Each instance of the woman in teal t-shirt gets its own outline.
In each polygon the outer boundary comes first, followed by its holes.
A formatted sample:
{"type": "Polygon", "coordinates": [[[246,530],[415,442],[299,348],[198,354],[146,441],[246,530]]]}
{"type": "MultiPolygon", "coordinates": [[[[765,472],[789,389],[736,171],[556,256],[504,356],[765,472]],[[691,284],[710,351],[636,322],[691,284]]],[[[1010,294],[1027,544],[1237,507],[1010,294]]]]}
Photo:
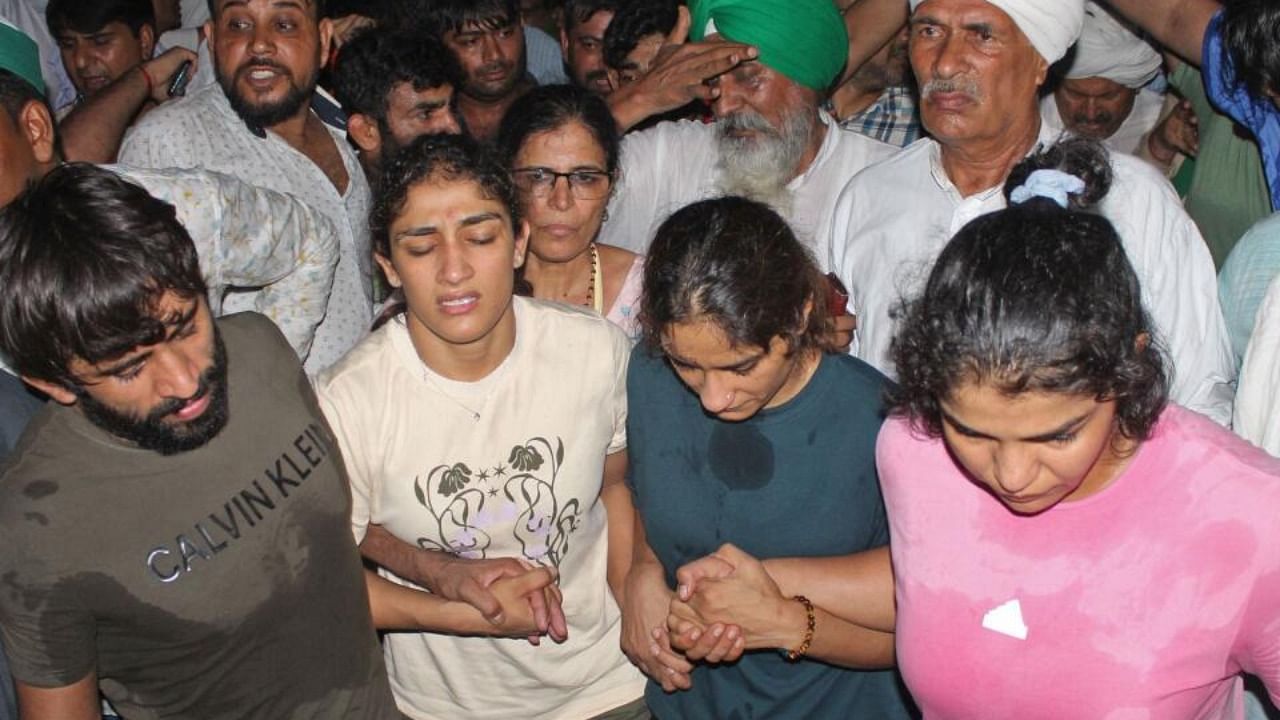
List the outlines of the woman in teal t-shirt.
{"type": "Polygon", "coordinates": [[[730,598],[752,606],[754,620],[707,628],[708,658],[744,647],[742,660],[724,665],[690,663],[669,645],[665,625],[677,568],[730,542],[764,558],[834,556],[884,546],[888,534],[875,471],[874,443],[884,416],[880,405],[886,380],[872,367],[828,347],[828,284],[783,219],[766,206],[735,197],[696,202],[673,215],[657,232],[646,264],[641,309],[642,343],[633,354],[628,379],[630,478],[644,530],[623,598],[623,649],[652,679],[645,698],[658,718],[748,717],[785,718],[907,717],[893,672],[893,635],[852,625],[797,597],[805,588],[786,588],[778,599],[730,598]]]}

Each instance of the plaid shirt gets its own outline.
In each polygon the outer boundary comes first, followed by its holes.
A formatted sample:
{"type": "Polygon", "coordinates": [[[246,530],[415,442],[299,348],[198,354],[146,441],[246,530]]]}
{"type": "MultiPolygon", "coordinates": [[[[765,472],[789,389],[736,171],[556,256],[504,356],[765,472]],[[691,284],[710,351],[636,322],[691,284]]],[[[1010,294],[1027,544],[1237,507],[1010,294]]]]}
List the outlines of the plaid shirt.
{"type": "MultiPolygon", "coordinates": [[[[906,86],[891,86],[885,90],[873,104],[864,110],[840,121],[839,125],[843,128],[898,147],[905,147],[922,136],[923,130],[913,89],[906,86]]],[[[829,100],[827,110],[831,111],[829,100]]]]}

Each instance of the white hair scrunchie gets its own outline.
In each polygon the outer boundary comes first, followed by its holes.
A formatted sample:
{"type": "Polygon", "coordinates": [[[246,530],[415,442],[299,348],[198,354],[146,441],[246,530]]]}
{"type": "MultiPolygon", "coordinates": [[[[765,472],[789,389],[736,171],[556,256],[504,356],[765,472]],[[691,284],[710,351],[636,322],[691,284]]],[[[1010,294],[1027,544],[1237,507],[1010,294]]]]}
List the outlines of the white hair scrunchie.
{"type": "Polygon", "coordinates": [[[1056,169],[1041,169],[1032,172],[1023,183],[1010,193],[1010,203],[1016,205],[1038,197],[1052,200],[1065,210],[1069,203],[1069,196],[1081,194],[1085,189],[1085,183],[1081,178],[1056,169]]]}

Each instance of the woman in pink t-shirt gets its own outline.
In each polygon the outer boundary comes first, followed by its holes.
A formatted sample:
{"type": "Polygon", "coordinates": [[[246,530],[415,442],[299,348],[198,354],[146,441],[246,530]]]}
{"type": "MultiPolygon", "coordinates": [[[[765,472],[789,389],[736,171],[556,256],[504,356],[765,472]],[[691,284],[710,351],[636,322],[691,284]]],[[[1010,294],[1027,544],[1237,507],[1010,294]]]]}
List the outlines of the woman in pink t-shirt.
{"type": "MultiPolygon", "coordinates": [[[[801,561],[767,561],[763,567],[784,586],[840,597],[845,618],[874,626],[894,620],[899,667],[925,718],[1000,720],[1006,718],[1243,718],[1243,671],[1259,676],[1276,700],[1280,678],[1280,463],[1207,419],[1167,402],[1169,370],[1132,268],[1111,222],[1086,210],[1106,194],[1111,172],[1104,153],[1089,142],[1067,141],[1015,167],[1007,186],[1011,207],[970,222],[942,251],[920,296],[902,307],[892,350],[900,382],[890,401],[894,411],[878,439],[877,460],[889,518],[895,607],[884,607],[889,584],[885,558],[865,555],[829,560],[822,571],[801,561]]],[[[702,611],[712,616],[714,600],[698,597],[704,590],[725,596],[725,580],[759,584],[759,564],[730,547],[679,574],[690,608],[670,621],[690,645],[702,611]]]]}

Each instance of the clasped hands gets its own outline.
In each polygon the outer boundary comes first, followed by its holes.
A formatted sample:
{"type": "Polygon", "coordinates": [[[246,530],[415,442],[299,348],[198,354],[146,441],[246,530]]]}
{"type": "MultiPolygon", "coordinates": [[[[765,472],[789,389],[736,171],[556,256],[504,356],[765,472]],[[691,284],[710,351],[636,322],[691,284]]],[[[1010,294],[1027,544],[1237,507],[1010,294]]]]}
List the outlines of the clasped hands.
{"type": "Polygon", "coordinates": [[[670,692],[691,687],[689,676],[694,663],[724,663],[737,661],[746,650],[798,647],[804,635],[806,618],[803,606],[785,597],[761,561],[727,543],[712,554],[681,567],[677,572],[677,590],[673,593],[662,583],[660,592],[648,591],[650,605],[658,609],[646,614],[637,608],[644,603],[634,593],[642,591],[628,577],[628,614],[633,620],[630,632],[624,625],[623,646],[629,657],[648,675],[670,692]],[[657,624],[646,622],[641,626],[649,628],[647,642],[637,642],[634,619],[640,615],[657,616],[657,624]]]}

